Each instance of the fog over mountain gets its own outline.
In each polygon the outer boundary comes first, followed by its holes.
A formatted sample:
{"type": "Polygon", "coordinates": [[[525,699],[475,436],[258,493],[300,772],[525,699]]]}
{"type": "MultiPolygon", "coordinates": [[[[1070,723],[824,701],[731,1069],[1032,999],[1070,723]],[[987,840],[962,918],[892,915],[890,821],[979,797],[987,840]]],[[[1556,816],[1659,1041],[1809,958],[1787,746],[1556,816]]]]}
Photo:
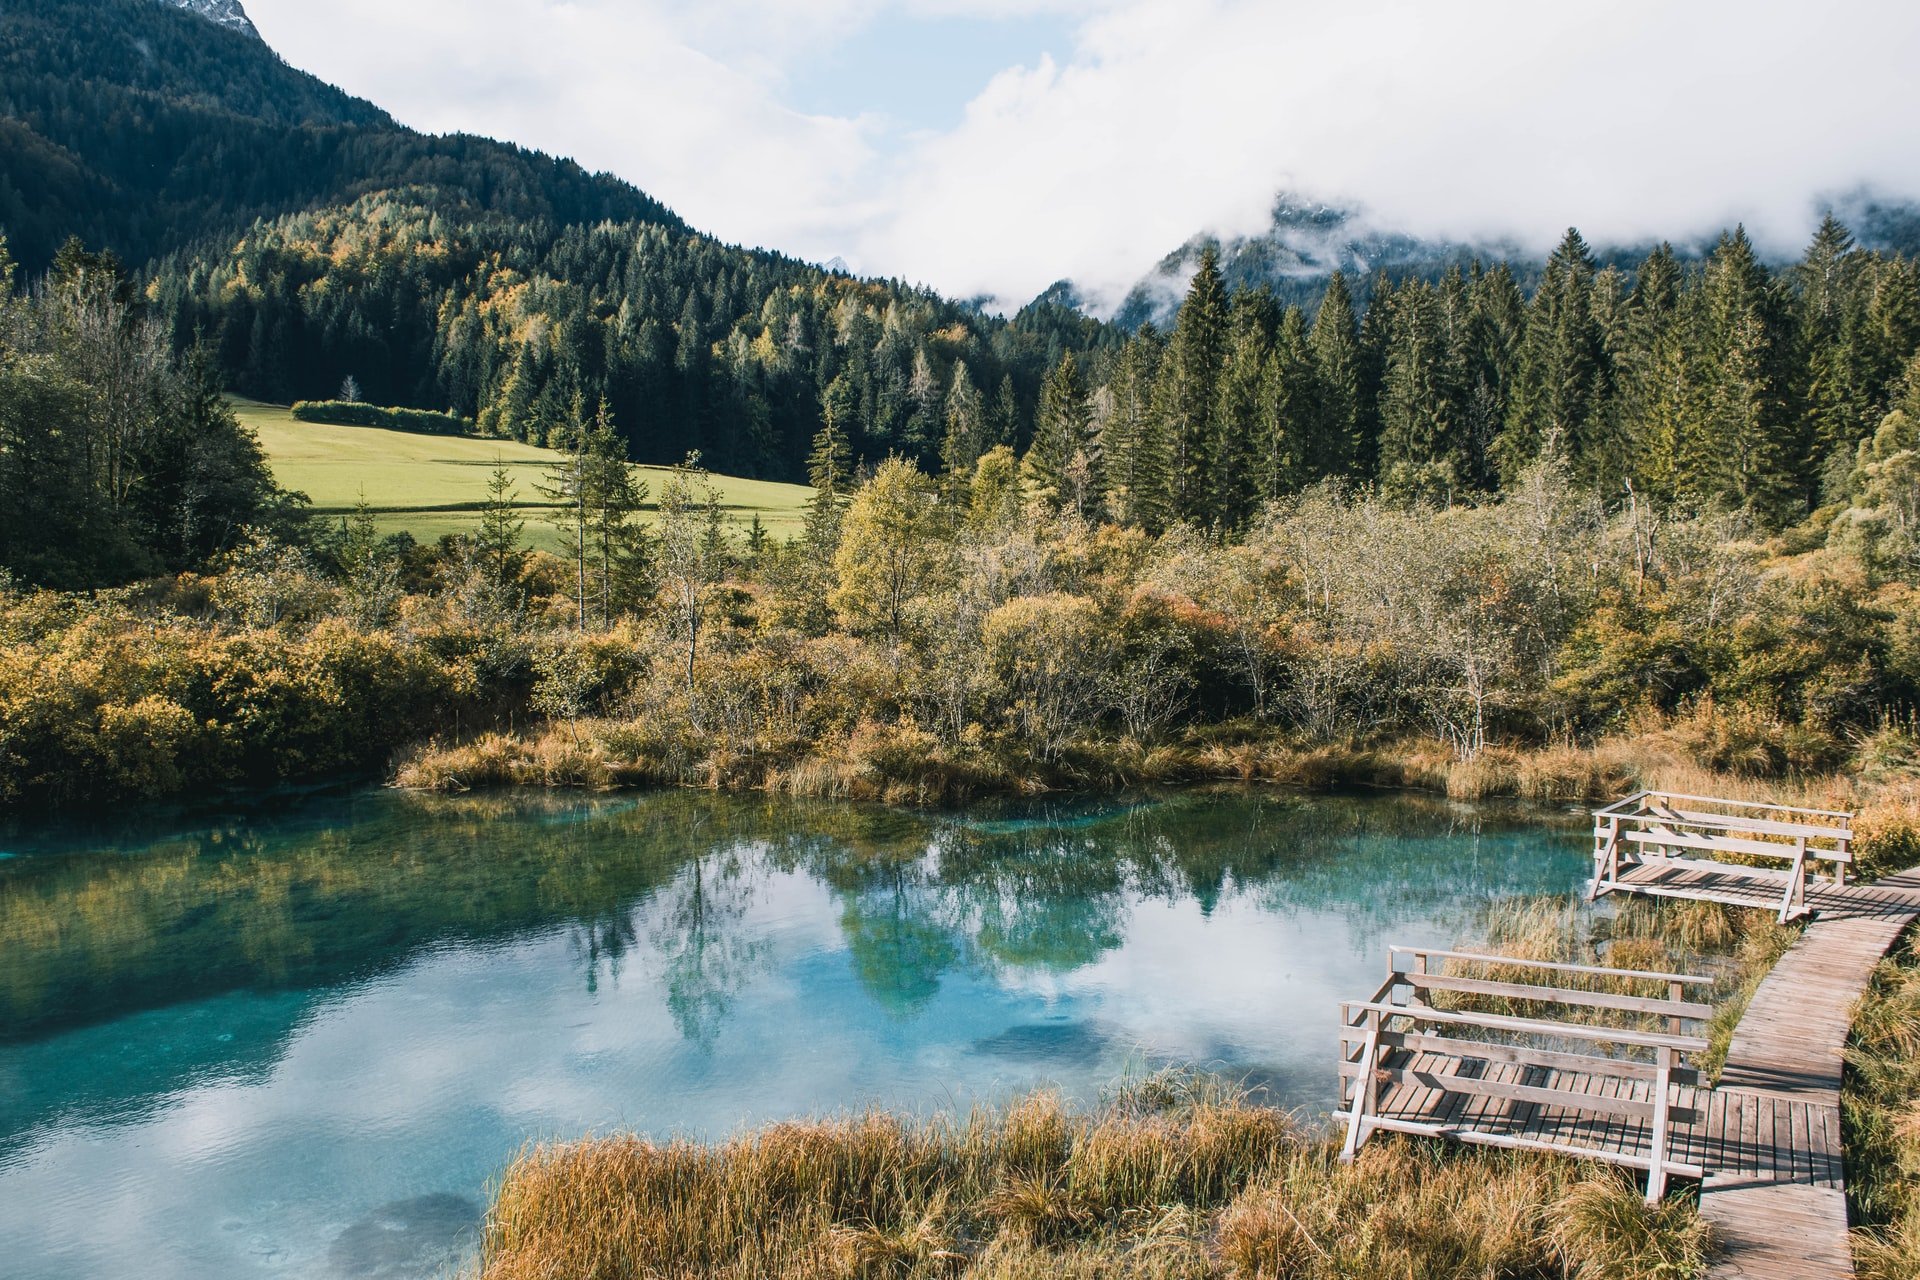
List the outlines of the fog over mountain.
{"type": "MultiPolygon", "coordinates": [[[[1206,246],[1218,248],[1224,278],[1233,288],[1268,286],[1282,302],[1313,307],[1334,270],[1345,272],[1358,300],[1364,304],[1374,272],[1437,279],[1451,268],[1507,261],[1519,279],[1531,284],[1542,257],[1537,247],[1508,238],[1451,239],[1422,237],[1388,225],[1363,206],[1335,206],[1284,193],[1275,199],[1268,227],[1257,233],[1227,236],[1199,233],[1165,256],[1130,288],[1110,318],[1131,331],[1149,322],[1165,327],[1174,317],[1206,246]]],[[[1853,230],[1861,247],[1911,254],[1920,253],[1920,203],[1857,191],[1809,205],[1808,224],[1830,210],[1853,230]]],[[[1648,239],[1595,245],[1600,260],[1631,271],[1661,240],[1648,239]]],[[[1727,226],[1696,237],[1666,240],[1682,260],[1704,257],[1727,226]]],[[[1062,280],[1041,296],[1045,299],[1092,310],[1078,284],[1062,280]]],[[[1796,256],[1800,246],[1785,242],[1772,246],[1772,258],[1784,262],[1796,256]]]]}
{"type": "Polygon", "coordinates": [[[1300,192],[1335,209],[1361,208],[1384,232],[1451,243],[1509,242],[1542,256],[1570,223],[1601,245],[1707,238],[1740,221],[1769,254],[1793,253],[1813,230],[1823,200],[1863,188],[1893,199],[1920,197],[1920,114],[1910,106],[1911,52],[1920,46],[1920,7],[1894,0],[1838,0],[1815,11],[1787,0],[1625,0],[1599,8],[1510,0],[799,0],[772,7],[735,0],[335,0],[251,0],[252,16],[282,55],[428,131],[469,129],[569,156],[637,183],[721,238],[927,283],[950,295],[1016,306],[1067,277],[1097,312],[1113,313],[1159,258],[1197,233],[1250,238],[1267,230],[1276,191],[1300,192]],[[1001,58],[938,104],[928,69],[969,32],[1001,58]],[[834,93],[821,93],[818,68],[833,66],[834,93]]]}

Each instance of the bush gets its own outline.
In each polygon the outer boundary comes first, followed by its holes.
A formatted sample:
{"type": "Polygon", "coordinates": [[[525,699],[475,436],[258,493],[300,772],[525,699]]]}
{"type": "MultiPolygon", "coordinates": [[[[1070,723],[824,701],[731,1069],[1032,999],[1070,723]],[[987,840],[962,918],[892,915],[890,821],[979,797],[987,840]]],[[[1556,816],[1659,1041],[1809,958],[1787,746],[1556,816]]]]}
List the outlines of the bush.
{"type": "Polygon", "coordinates": [[[475,435],[475,422],[459,415],[400,407],[384,407],[350,401],[298,401],[291,408],[291,414],[296,420],[318,424],[360,426],[436,435],[475,435]]]}

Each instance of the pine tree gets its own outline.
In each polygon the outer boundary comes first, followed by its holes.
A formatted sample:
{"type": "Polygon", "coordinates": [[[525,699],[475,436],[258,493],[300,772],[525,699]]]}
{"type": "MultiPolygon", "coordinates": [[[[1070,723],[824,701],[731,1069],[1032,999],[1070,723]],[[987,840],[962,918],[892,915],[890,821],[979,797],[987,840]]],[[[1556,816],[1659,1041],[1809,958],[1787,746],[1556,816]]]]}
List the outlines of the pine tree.
{"type": "Polygon", "coordinates": [[[1306,473],[1309,479],[1355,475],[1363,449],[1360,437],[1361,366],[1357,323],[1351,293],[1342,272],[1333,272],[1312,327],[1310,345],[1316,376],[1317,405],[1311,435],[1303,454],[1306,473]]]}
{"type": "Polygon", "coordinates": [[[982,398],[964,361],[958,361],[955,365],[945,407],[945,430],[941,452],[942,469],[950,485],[957,484],[962,487],[969,481],[978,460],[988,447],[986,413],[982,398]]]}
{"type": "Polygon", "coordinates": [[[1025,458],[1026,473],[1037,497],[1055,510],[1070,507],[1084,515],[1098,489],[1098,461],[1091,430],[1089,397],[1074,356],[1063,356],[1043,386],[1033,443],[1025,458]]]}
{"type": "Polygon", "coordinates": [[[1178,316],[1157,386],[1156,414],[1169,443],[1172,512],[1176,518],[1203,524],[1214,524],[1217,514],[1210,506],[1218,385],[1228,338],[1227,300],[1214,245],[1203,248],[1200,264],[1178,316]]]}
{"type": "Polygon", "coordinates": [[[1258,494],[1262,501],[1270,501],[1300,488],[1306,481],[1321,395],[1309,333],[1301,308],[1289,306],[1283,315],[1261,386],[1255,469],[1258,494]]]}
{"type": "Polygon", "coordinates": [[[1166,439],[1154,412],[1154,386],[1165,343],[1151,324],[1147,324],[1121,351],[1108,386],[1110,404],[1101,435],[1108,487],[1108,500],[1116,519],[1156,534],[1164,529],[1169,518],[1171,490],[1166,439]]]}
{"type": "Polygon", "coordinates": [[[1230,331],[1218,384],[1218,399],[1214,413],[1214,439],[1210,446],[1211,481],[1208,505],[1215,518],[1228,527],[1239,528],[1249,519],[1262,498],[1260,470],[1265,453],[1262,443],[1262,395],[1268,375],[1278,315],[1270,289],[1247,289],[1234,296],[1230,314],[1230,331]]]}
{"type": "Polygon", "coordinates": [[[1807,443],[1790,400],[1790,335],[1779,292],[1742,229],[1722,238],[1706,269],[1703,290],[1705,328],[1701,367],[1704,378],[1704,419],[1696,441],[1686,456],[1685,470],[1704,479],[1703,496],[1744,507],[1773,527],[1786,522],[1804,502],[1805,485],[1801,484],[1807,443]]]}
{"type": "Polygon", "coordinates": [[[476,558],[484,568],[492,584],[504,593],[518,588],[528,557],[522,538],[526,522],[517,515],[517,491],[505,464],[497,460],[488,482],[475,539],[476,558]]]}
{"type": "Polygon", "coordinates": [[[1500,472],[1510,480],[1549,448],[1571,463],[1576,473],[1591,480],[1595,460],[1604,454],[1610,375],[1603,334],[1593,310],[1596,263],[1579,231],[1570,228],[1548,261],[1542,283],[1530,306],[1522,352],[1520,377],[1512,415],[1498,445],[1500,472]]]}

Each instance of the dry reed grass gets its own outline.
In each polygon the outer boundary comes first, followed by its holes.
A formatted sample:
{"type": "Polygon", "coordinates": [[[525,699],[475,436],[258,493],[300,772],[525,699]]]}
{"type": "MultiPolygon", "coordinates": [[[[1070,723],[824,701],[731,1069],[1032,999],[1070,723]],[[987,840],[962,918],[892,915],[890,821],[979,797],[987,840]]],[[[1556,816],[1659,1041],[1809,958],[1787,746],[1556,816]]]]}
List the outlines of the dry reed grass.
{"type": "Polygon", "coordinates": [[[617,1138],[531,1149],[510,1169],[488,1220],[480,1266],[484,1279],[755,1280],[1138,1278],[1142,1280],[1303,1280],[1374,1275],[1432,1278],[1609,1276],[1627,1279],[1691,1275],[1703,1253],[1699,1224],[1684,1201],[1647,1212],[1629,1179],[1549,1157],[1475,1150],[1398,1139],[1372,1143],[1352,1165],[1341,1165],[1331,1139],[1303,1131],[1292,1117],[1182,1075],[1140,1081],[1091,1114],[1071,1114],[1053,1094],[1031,1095],[1004,1109],[910,1124],[877,1114],[821,1123],[780,1125],[716,1146],[617,1138]]]}
{"type": "Polygon", "coordinates": [[[1911,934],[1905,945],[1879,967],[1855,1014],[1847,1055],[1842,1111],[1851,1217],[1858,1226],[1854,1236],[1857,1271],[1864,1280],[1911,1280],[1920,1274],[1920,957],[1911,934]]]}

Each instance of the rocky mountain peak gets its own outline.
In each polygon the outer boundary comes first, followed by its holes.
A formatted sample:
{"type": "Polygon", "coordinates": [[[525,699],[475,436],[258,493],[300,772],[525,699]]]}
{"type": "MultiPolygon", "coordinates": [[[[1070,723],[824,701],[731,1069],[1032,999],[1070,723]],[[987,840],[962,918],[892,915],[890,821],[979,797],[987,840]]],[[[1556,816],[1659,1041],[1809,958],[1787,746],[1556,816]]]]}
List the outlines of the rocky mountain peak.
{"type": "Polygon", "coordinates": [[[197,15],[221,26],[259,39],[259,33],[246,14],[240,0],[159,0],[197,15]]]}

